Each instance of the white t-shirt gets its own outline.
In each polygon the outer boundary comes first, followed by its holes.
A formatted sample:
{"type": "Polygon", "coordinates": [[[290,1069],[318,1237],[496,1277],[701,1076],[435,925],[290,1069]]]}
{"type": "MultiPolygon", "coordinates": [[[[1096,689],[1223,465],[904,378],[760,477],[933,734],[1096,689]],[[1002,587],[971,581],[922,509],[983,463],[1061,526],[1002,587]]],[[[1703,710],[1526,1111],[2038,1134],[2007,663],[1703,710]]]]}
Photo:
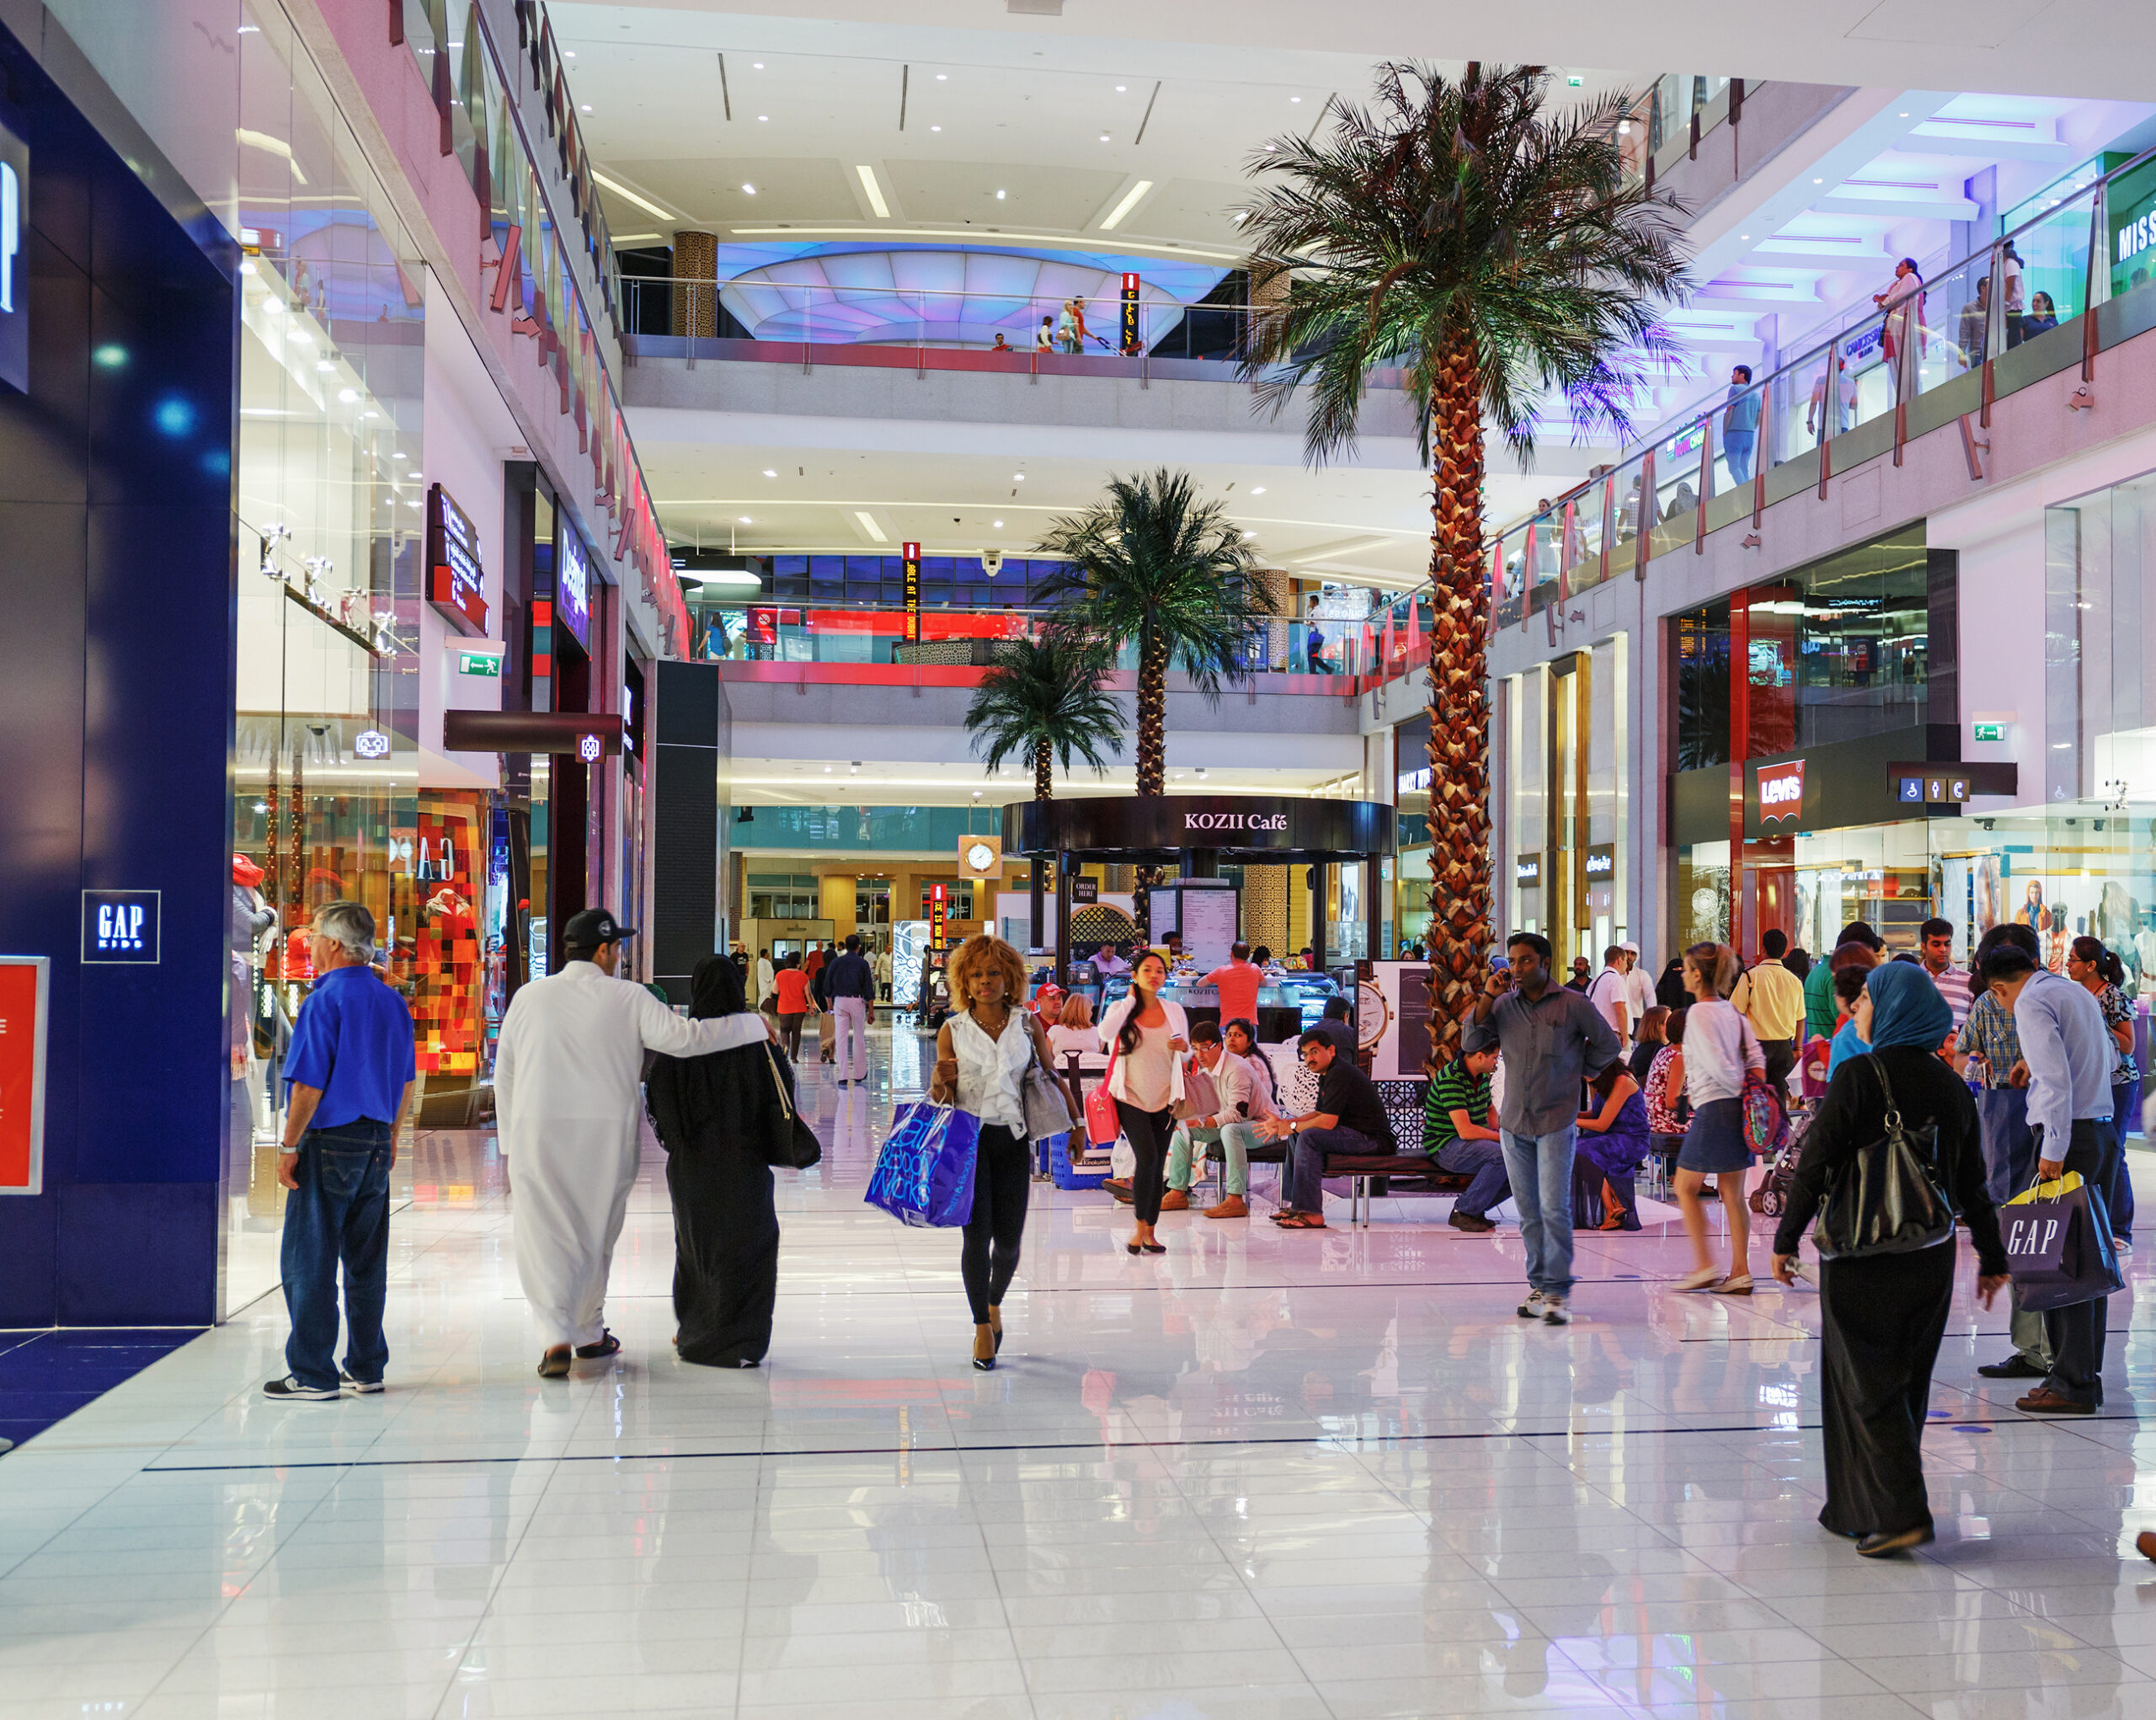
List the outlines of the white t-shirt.
{"type": "Polygon", "coordinates": [[[1084,1055],[1095,1055],[1100,1051],[1097,1029],[1091,1027],[1065,1026],[1059,1023],[1047,1028],[1047,1039],[1059,1064],[1067,1054],[1076,1053],[1084,1055]]]}
{"type": "Polygon", "coordinates": [[[1647,1010],[1657,1006],[1657,1001],[1653,977],[1641,965],[1636,963],[1624,977],[1630,1012],[1632,1036],[1636,1039],[1641,1023],[1647,1010]]]}
{"type": "Polygon", "coordinates": [[[1746,1070],[1764,1071],[1764,1057],[1749,1022],[1725,1000],[1692,1003],[1686,1012],[1682,1052],[1684,1071],[1684,1092],[1695,1109],[1716,1100],[1737,1098],[1742,1093],[1746,1070]]]}
{"type": "Polygon", "coordinates": [[[1591,983],[1585,996],[1620,1039],[1636,1028],[1636,1018],[1633,1018],[1625,975],[1614,968],[1605,968],[1591,983]],[[1620,1023],[1620,1012],[1631,1019],[1620,1023]]]}

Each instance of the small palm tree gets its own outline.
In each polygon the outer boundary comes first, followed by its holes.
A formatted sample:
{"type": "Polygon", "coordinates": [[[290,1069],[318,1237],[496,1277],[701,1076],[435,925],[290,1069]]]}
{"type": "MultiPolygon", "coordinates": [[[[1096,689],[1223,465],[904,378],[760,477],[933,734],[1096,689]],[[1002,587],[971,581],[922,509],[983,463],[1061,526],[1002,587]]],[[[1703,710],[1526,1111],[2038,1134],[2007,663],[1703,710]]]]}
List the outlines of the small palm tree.
{"type": "Polygon", "coordinates": [[[1110,479],[1104,498],[1084,513],[1055,521],[1041,540],[1040,551],[1069,564],[1041,588],[1043,601],[1071,603],[1075,623],[1111,649],[1134,642],[1138,655],[1136,787],[1141,796],[1159,796],[1165,787],[1166,675],[1177,663],[1209,701],[1217,701],[1222,678],[1236,684],[1248,676],[1248,652],[1266,623],[1249,585],[1254,561],[1221,503],[1200,501],[1189,475],[1162,468],[1150,474],[1110,479]]]}
{"type": "Polygon", "coordinates": [[[1121,708],[1102,685],[1107,665],[1105,654],[1095,642],[1067,630],[1048,629],[1038,638],[1012,640],[1000,646],[963,719],[991,771],[1014,752],[1025,755],[1034,768],[1035,799],[1045,801],[1053,798],[1054,758],[1070,772],[1074,752],[1100,773],[1121,753],[1124,723],[1121,708]]]}
{"type": "Polygon", "coordinates": [[[1531,457],[1537,397],[1553,389],[1565,395],[1577,425],[1625,431],[1631,390],[1674,350],[1657,324],[1657,306],[1686,290],[1673,200],[1625,183],[1614,132],[1633,96],[1617,92],[1564,114],[1545,114],[1544,69],[1469,66],[1457,83],[1428,67],[1392,63],[1379,68],[1374,111],[1345,106],[1322,141],[1283,137],[1251,158],[1251,172],[1272,179],[1243,227],[1256,266],[1293,271],[1284,302],[1257,321],[1243,369],[1277,412],[1300,384],[1311,382],[1305,457],[1317,465],[1352,448],[1369,370],[1397,364],[1417,403],[1422,455],[1433,463],[1433,622],[1431,665],[1432,1004],[1441,1022],[1433,1055],[1449,1057],[1485,970],[1492,936],[1486,667],[1487,591],[1482,556],[1486,421],[1524,458],[1531,457]]]}

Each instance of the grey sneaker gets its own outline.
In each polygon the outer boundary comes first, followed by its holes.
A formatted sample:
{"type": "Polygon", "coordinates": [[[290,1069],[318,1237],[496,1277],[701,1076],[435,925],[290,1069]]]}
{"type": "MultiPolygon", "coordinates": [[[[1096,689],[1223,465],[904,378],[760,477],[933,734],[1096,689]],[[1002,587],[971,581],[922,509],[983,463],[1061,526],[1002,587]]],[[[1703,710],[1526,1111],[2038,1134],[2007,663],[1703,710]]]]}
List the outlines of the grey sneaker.
{"type": "Polygon", "coordinates": [[[1519,1317],[1530,1319],[1540,1318],[1543,1315],[1545,1299],[1544,1293],[1538,1290],[1531,1290],[1516,1311],[1519,1317]]]}
{"type": "Polygon", "coordinates": [[[1553,1326],[1562,1326],[1569,1323],[1570,1318],[1566,1296],[1552,1293],[1543,1297],[1541,1317],[1545,1323],[1553,1326]]]}

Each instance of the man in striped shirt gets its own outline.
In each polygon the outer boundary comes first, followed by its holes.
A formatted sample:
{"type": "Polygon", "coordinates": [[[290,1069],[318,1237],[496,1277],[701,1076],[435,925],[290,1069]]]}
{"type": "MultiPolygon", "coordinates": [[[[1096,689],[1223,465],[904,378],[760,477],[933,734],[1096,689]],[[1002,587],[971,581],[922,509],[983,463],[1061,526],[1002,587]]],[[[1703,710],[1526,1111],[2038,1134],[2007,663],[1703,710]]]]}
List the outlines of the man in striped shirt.
{"type": "Polygon", "coordinates": [[[1974,986],[1971,971],[1952,965],[1953,924],[1945,919],[1934,917],[1924,921],[1920,928],[1920,959],[1952,1016],[1952,1035],[1958,1036],[1970,1012],[1974,986]]]}
{"type": "Polygon", "coordinates": [[[1423,1146],[1438,1170],[1470,1176],[1470,1187],[1456,1198],[1449,1223],[1469,1232],[1486,1232],[1497,1227],[1486,1211],[1504,1199],[1509,1189],[1498,1130],[1489,1126],[1492,1073],[1498,1053],[1491,1048],[1455,1058],[1432,1081],[1427,1097],[1423,1146]]]}

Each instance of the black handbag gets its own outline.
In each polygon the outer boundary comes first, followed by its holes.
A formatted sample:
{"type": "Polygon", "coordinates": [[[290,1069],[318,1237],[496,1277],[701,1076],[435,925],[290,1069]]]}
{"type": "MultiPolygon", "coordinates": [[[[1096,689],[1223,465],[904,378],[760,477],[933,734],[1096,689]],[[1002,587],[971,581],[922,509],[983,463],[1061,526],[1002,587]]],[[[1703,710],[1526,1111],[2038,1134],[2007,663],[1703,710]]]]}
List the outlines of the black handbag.
{"type": "Polygon", "coordinates": [[[1841,1259],[1915,1252],[1951,1239],[1955,1227],[1955,1210],[1937,1176],[1937,1123],[1911,1130],[1904,1125],[1881,1062],[1875,1055],[1863,1059],[1875,1069],[1884,1092],[1886,1133],[1881,1139],[1864,1146],[1836,1177],[1822,1205],[1812,1233],[1821,1259],[1841,1259]]]}
{"type": "Polygon", "coordinates": [[[782,1072],[776,1053],[766,1044],[766,1061],[775,1087],[784,1126],[772,1134],[764,1144],[764,1162],[775,1168],[808,1169],[820,1162],[821,1145],[813,1129],[798,1115],[782,1072]]]}

